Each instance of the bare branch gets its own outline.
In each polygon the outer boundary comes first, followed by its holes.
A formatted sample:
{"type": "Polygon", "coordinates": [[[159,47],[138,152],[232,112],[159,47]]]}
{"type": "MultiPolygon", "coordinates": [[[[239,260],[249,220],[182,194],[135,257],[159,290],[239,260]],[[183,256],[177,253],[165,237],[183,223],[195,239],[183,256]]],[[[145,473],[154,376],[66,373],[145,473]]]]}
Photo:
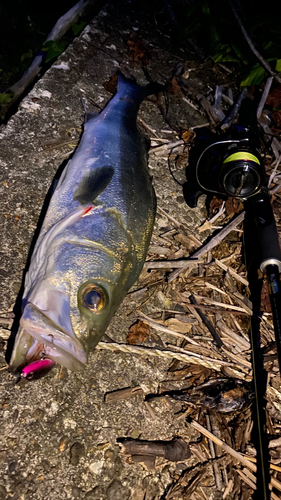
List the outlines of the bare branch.
{"type": "Polygon", "coordinates": [[[266,83],[264,89],[262,96],[257,109],[257,119],[259,119],[263,110],[266,100],[270,91],[273,79],[272,75],[271,77],[268,78],[266,83]]]}
{"type": "Polygon", "coordinates": [[[261,64],[271,76],[275,78],[280,84],[281,82],[281,78],[274,72],[272,70],[270,66],[264,59],[258,51],[254,45],[245,28],[240,17],[231,0],[228,0],[230,6],[236,19],[239,26],[250,48],[261,64]]]}

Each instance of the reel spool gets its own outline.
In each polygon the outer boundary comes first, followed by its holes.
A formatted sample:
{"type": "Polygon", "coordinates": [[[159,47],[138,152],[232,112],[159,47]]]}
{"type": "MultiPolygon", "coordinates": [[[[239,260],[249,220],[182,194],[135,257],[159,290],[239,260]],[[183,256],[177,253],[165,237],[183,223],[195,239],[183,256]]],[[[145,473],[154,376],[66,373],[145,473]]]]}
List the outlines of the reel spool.
{"type": "Polygon", "coordinates": [[[243,199],[247,199],[259,192],[262,187],[265,186],[265,171],[258,150],[249,144],[250,140],[247,138],[240,140],[229,140],[216,142],[208,146],[200,156],[196,165],[196,180],[203,192],[209,192],[222,195],[235,197],[243,199]]]}

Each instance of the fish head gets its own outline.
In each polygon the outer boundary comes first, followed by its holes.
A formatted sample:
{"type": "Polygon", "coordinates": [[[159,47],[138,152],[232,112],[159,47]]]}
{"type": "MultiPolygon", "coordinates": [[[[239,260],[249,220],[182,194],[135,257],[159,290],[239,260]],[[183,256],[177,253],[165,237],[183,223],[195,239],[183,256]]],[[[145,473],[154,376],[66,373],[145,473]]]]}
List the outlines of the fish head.
{"type": "Polygon", "coordinates": [[[10,370],[14,373],[19,373],[27,365],[41,359],[50,359],[73,371],[82,371],[87,363],[88,354],[98,343],[105,331],[113,315],[123,299],[135,278],[132,279],[133,260],[127,246],[125,254],[116,255],[111,252],[68,243],[61,248],[58,255],[54,254],[47,259],[48,265],[44,270],[44,276],[40,279],[35,280],[34,286],[24,300],[24,304],[20,321],[20,326],[15,342],[10,362],[10,370]]]}

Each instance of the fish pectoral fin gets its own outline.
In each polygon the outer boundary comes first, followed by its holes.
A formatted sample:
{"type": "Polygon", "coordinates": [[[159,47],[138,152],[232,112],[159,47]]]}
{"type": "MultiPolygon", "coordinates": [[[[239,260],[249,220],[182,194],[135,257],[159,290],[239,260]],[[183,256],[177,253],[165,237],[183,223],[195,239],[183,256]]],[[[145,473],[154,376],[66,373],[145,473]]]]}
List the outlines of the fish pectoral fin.
{"type": "Polygon", "coordinates": [[[80,182],[78,187],[74,193],[74,200],[79,201],[82,205],[86,204],[91,203],[104,191],[110,182],[113,176],[114,172],[114,168],[111,166],[103,166],[99,168],[94,168],[88,173],[84,176],[80,182]]]}

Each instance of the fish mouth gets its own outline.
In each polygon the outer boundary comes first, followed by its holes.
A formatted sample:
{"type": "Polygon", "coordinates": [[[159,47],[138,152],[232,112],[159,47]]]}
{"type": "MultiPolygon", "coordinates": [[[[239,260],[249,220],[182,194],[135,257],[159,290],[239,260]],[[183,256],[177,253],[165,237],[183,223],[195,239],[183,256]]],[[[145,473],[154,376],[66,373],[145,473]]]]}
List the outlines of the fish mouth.
{"type": "Polygon", "coordinates": [[[77,339],[71,327],[63,328],[55,322],[35,305],[29,301],[25,306],[20,322],[20,327],[16,339],[9,366],[12,373],[18,374],[22,368],[33,361],[44,357],[49,358],[72,371],[81,372],[84,368],[87,361],[87,355],[82,345],[77,339]]]}

